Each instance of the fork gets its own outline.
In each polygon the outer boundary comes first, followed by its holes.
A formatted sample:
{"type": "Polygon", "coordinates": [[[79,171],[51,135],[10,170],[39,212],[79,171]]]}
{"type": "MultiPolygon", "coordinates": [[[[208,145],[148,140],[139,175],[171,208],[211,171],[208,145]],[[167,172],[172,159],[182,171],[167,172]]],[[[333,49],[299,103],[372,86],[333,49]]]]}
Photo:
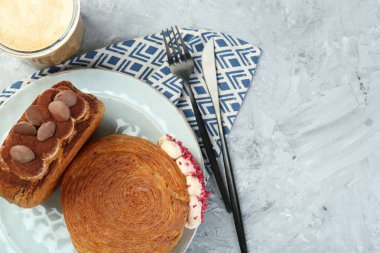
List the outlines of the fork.
{"type": "Polygon", "coordinates": [[[211,165],[211,168],[215,177],[218,187],[226,208],[228,212],[231,212],[231,206],[227,190],[223,180],[209,136],[201,113],[199,109],[189,81],[190,77],[194,70],[194,61],[181,35],[177,26],[175,26],[176,32],[172,26],[171,33],[167,28],[166,32],[162,31],[162,34],[164,41],[168,63],[172,74],[180,78],[184,81],[184,88],[189,97],[200,132],[201,138],[204,144],[205,150],[211,165]],[[174,39],[174,41],[171,35],[172,31],[174,39]]]}

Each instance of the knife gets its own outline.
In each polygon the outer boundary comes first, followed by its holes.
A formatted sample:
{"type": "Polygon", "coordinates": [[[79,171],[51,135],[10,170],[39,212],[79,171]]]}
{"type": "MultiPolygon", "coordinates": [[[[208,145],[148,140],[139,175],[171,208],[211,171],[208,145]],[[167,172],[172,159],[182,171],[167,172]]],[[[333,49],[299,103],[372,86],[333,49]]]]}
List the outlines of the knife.
{"type": "Polygon", "coordinates": [[[247,247],[245,235],[244,228],[240,207],[239,200],[233,173],[228,148],[224,134],[222,123],[219,96],[219,92],[217,80],[216,65],[215,59],[214,44],[214,38],[211,38],[207,43],[204,48],[202,55],[202,67],[207,87],[211,96],[212,102],[214,106],[216,115],[217,117],[219,134],[221,142],[221,146],[227,183],[233,215],[236,230],[238,237],[241,252],[248,252],[247,247]]]}

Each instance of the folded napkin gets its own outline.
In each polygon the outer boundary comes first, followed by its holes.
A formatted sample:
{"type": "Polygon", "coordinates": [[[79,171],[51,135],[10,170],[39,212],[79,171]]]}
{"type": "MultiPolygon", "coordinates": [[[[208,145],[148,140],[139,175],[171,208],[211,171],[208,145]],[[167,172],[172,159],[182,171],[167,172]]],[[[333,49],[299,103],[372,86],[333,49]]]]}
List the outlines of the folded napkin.
{"type": "MultiPolygon", "coordinates": [[[[215,39],[215,53],[217,64],[217,73],[224,130],[227,135],[231,129],[253,77],[260,54],[260,49],[244,41],[222,33],[201,29],[181,29],[182,35],[195,61],[195,69],[190,81],[199,107],[214,145],[215,150],[220,156],[220,140],[218,136],[217,120],[211,98],[204,80],[202,69],[201,57],[204,46],[211,37],[215,39]]],[[[170,73],[170,69],[167,64],[162,35],[157,33],[136,39],[124,41],[101,49],[91,51],[71,59],[62,64],[44,69],[23,80],[16,82],[0,93],[0,106],[21,88],[34,82],[33,81],[50,74],[70,69],[81,68],[95,68],[111,70],[127,74],[139,79],[156,88],[183,112],[198,138],[204,157],[206,157],[193,112],[182,92],[182,81],[170,73]]],[[[210,174],[209,166],[206,159],[206,168],[210,174]]]]}

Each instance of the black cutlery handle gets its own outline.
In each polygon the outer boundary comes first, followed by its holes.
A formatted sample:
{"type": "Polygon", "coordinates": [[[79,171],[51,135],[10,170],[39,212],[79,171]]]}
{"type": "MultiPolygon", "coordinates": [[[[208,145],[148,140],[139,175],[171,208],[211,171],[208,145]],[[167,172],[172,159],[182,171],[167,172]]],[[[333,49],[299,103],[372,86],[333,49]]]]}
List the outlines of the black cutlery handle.
{"type": "Polygon", "coordinates": [[[231,206],[229,198],[226,187],[223,180],[219,166],[217,162],[215,153],[214,152],[213,147],[211,142],[204,122],[193,93],[189,83],[186,79],[184,86],[189,96],[190,100],[194,113],[198,126],[200,133],[211,167],[218,187],[226,208],[227,212],[231,213],[231,206]]]}
{"type": "Polygon", "coordinates": [[[220,128],[219,133],[220,131],[221,139],[223,156],[227,183],[233,214],[234,221],[240,247],[241,252],[244,253],[248,252],[245,233],[244,229],[244,225],[241,213],[239,200],[235,182],[232,168],[231,161],[226,141],[224,137],[224,133],[222,128],[220,128]]]}

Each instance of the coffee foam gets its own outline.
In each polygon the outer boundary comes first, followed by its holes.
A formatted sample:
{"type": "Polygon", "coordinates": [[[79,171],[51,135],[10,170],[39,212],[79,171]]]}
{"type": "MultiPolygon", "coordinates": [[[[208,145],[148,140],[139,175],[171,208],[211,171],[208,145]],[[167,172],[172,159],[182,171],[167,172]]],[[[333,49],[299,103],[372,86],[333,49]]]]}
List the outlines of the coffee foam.
{"type": "Polygon", "coordinates": [[[73,14],[73,2],[68,0],[0,0],[0,43],[12,49],[23,51],[33,51],[45,48],[51,45],[59,39],[69,27],[73,14]]]}

